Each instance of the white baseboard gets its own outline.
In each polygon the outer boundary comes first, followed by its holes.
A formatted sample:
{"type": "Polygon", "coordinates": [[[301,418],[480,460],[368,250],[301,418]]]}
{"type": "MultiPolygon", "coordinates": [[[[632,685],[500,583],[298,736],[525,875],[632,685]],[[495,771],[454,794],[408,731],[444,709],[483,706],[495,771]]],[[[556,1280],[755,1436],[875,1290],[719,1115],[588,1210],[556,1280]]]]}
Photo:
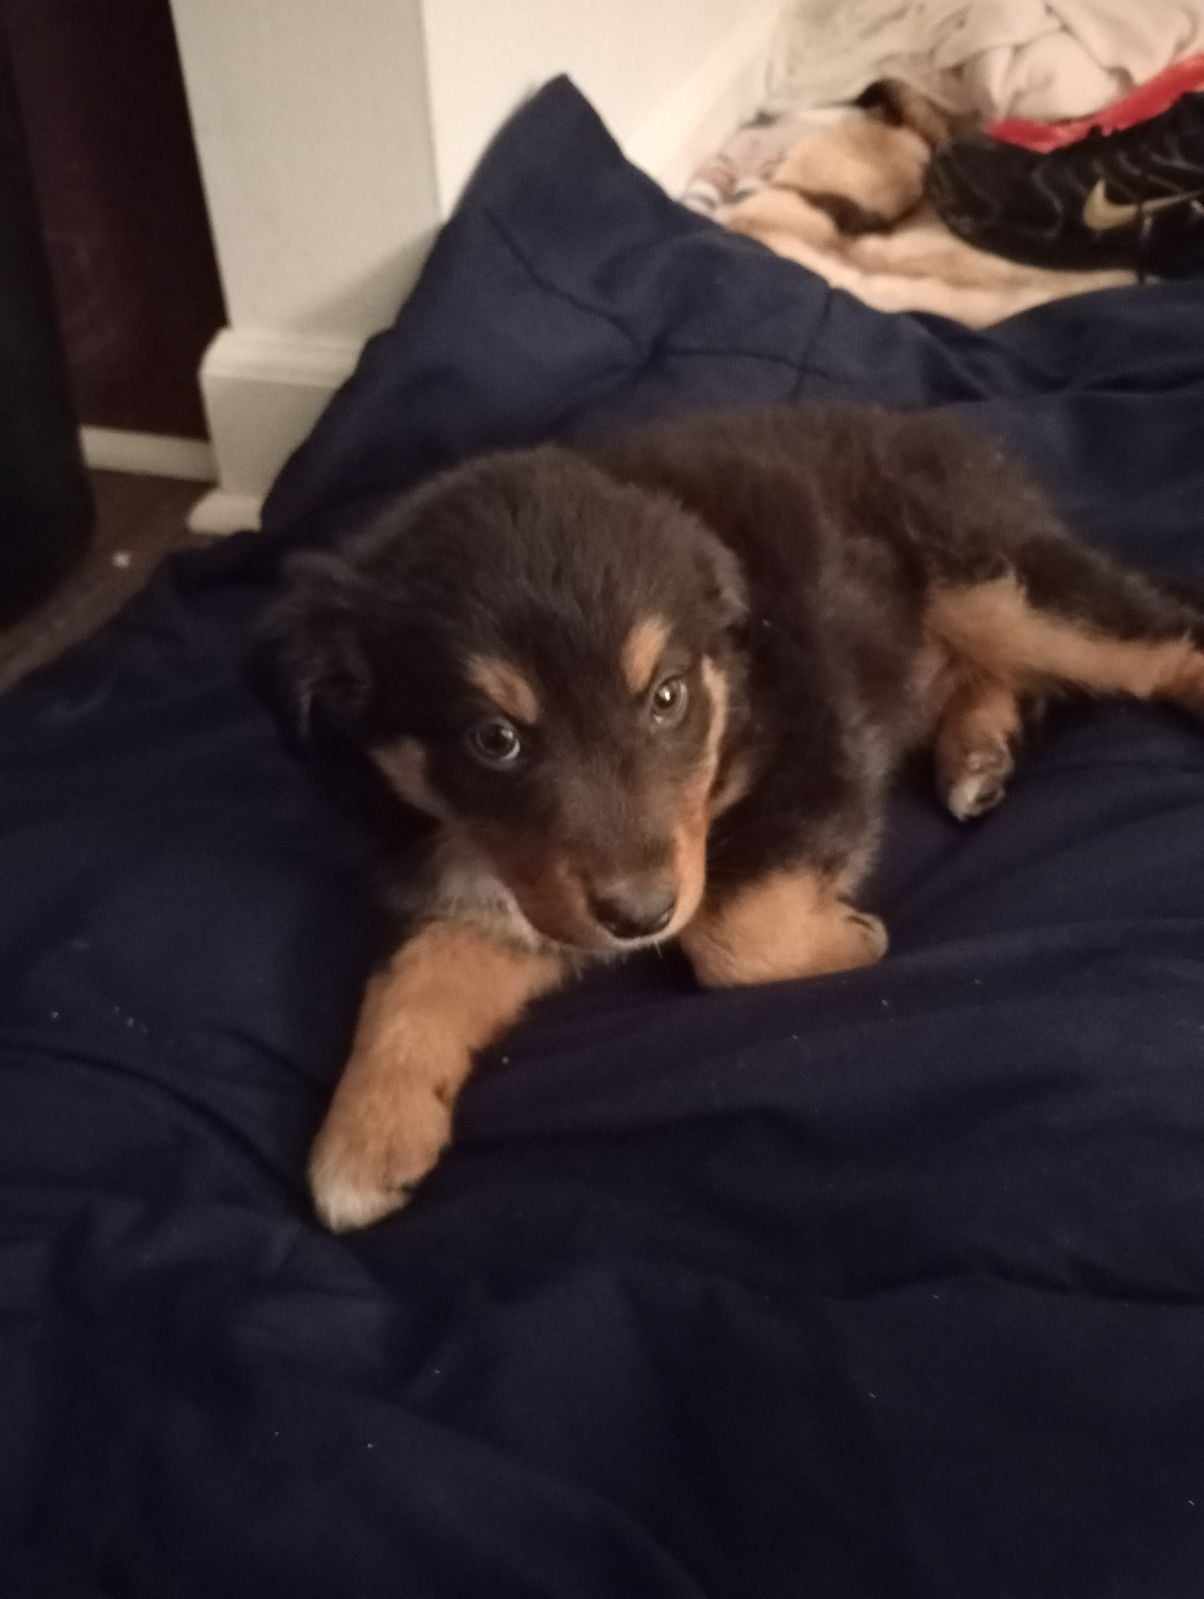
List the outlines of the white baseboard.
{"type": "Polygon", "coordinates": [[[263,496],[231,493],[217,487],[197,501],[188,514],[187,525],[192,533],[207,535],[226,535],[259,528],[263,496]]]}
{"type": "Polygon", "coordinates": [[[655,178],[674,198],[682,194],[696,166],[765,101],[769,55],[785,8],[784,0],[749,1],[744,17],[708,53],[698,67],[664,98],[655,111],[626,142],[625,151],[631,161],[655,178]]]}
{"type": "Polygon", "coordinates": [[[81,446],[86,464],[94,469],[206,482],[215,481],[217,474],[214,452],[206,441],[120,429],[85,426],[80,429],[81,446]]]}
{"type": "Polygon", "coordinates": [[[360,340],[256,329],[225,328],[207,349],[200,371],[200,383],[218,470],[218,488],[193,508],[188,525],[196,532],[225,533],[256,525],[263,498],[293,450],[308,435],[335,391],[352,372],[361,348],[360,340]]]}

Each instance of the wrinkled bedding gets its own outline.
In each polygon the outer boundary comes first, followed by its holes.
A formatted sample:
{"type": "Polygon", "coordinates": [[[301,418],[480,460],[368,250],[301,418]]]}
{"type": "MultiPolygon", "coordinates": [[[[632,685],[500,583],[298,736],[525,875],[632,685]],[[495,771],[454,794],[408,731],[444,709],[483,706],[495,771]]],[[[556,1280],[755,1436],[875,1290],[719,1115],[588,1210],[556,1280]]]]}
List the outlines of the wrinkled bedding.
{"type": "Polygon", "coordinates": [[[1204,46],[1204,0],[1031,0],[792,0],[783,16],[773,62],[771,93],[775,106],[817,106],[852,100],[868,85],[883,77],[901,78],[943,105],[988,116],[1054,121],[1091,114],[1204,46]]]}
{"type": "Polygon", "coordinates": [[[690,208],[756,240],[877,309],[941,315],[983,329],[1036,306],[1100,289],[1136,283],[1135,271],[1054,271],[1007,260],[962,241],[923,197],[924,178],[931,146],[910,126],[886,126],[869,111],[849,106],[815,111],[763,112],[737,131],[694,174],[682,198],[690,208]],[[879,230],[850,232],[806,196],[819,191],[871,209],[883,219],[879,230]]]}
{"type": "Polygon", "coordinates": [[[1051,715],[1002,810],[966,829],[939,810],[922,769],[901,786],[872,900],[893,928],[892,956],[874,971],[745,992],[698,993],[676,958],[635,960],[546,1002],[483,1067],[465,1095],[458,1144],[406,1214],[366,1233],[333,1238],[314,1225],[302,1181],[305,1152],[341,1063],[373,946],[362,838],[247,681],[242,647],[287,549],[328,539],[365,505],[472,451],[693,408],[837,397],[956,408],[1024,453],[1083,536],[1163,571],[1204,575],[1204,285],[1116,289],[1041,308],[983,335],[937,317],[879,315],[798,266],[677,206],[629,166],[572,85],[559,80],[534,99],[497,142],[394,328],[379,336],[270,496],[261,533],[177,557],[103,635],[0,702],[0,1594],[64,1599],[354,1595],[711,1599],[1199,1599],[1204,1540],[1204,731],[1169,710],[1070,704],[1051,715]]]}

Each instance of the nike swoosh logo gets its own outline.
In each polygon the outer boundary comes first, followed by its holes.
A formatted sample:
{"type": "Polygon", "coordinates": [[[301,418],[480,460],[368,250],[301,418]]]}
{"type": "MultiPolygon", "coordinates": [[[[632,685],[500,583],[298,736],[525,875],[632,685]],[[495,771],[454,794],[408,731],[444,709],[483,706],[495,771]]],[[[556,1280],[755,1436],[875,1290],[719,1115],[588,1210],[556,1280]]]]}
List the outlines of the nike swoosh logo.
{"type": "Polygon", "coordinates": [[[1197,190],[1186,194],[1165,196],[1147,200],[1143,204],[1114,202],[1107,196],[1105,180],[1099,179],[1088,194],[1082,209],[1082,219],[1085,225],[1094,231],[1107,231],[1131,225],[1141,216],[1173,206],[1186,203],[1204,194],[1204,190],[1197,190]]]}

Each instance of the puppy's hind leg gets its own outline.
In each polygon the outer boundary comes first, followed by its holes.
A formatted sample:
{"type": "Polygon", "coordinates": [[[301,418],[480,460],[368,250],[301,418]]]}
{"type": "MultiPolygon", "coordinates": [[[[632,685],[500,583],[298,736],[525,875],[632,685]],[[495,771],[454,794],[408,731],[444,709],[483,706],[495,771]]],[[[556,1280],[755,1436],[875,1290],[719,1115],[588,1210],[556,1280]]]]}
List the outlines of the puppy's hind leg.
{"type": "Polygon", "coordinates": [[[1008,554],[1007,570],[985,581],[940,584],[933,588],[926,620],[932,632],[956,658],[1019,696],[1061,690],[1171,702],[1204,716],[1204,616],[1143,577],[1062,536],[1041,534],[1018,540],[1008,554]]]}
{"type": "Polygon", "coordinates": [[[952,816],[963,822],[985,814],[1002,802],[1014,766],[1015,752],[1021,736],[1021,706],[1016,690],[1001,681],[970,672],[956,688],[942,712],[937,729],[934,750],[937,787],[952,816]]]}

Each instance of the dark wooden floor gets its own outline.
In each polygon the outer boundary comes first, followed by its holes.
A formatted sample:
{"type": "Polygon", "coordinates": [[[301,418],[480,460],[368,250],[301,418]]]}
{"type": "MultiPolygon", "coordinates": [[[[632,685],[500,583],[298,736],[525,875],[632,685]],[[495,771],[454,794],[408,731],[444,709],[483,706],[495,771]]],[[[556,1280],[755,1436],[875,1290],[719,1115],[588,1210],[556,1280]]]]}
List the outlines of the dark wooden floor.
{"type": "Polygon", "coordinates": [[[14,626],[0,630],[0,691],[61,653],[65,648],[92,633],[144,584],[156,566],[171,549],[198,542],[185,528],[185,515],[204,491],[204,485],[170,479],[105,472],[92,473],[97,509],[96,535],[87,557],[46,601],[14,626]]]}

